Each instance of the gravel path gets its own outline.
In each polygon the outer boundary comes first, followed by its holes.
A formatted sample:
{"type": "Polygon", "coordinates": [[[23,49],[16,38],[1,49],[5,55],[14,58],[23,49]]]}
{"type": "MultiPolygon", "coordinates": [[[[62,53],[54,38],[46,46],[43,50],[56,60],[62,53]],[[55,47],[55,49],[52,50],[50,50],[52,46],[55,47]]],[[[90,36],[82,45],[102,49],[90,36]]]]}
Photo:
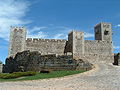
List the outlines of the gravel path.
{"type": "Polygon", "coordinates": [[[47,79],[41,80],[26,81],[16,82],[1,82],[0,85],[0,90],[120,90],[120,66],[114,66],[111,64],[101,64],[103,63],[96,65],[96,68],[90,71],[80,74],[72,75],[73,76],[68,76],[60,78],[47,79]]]}

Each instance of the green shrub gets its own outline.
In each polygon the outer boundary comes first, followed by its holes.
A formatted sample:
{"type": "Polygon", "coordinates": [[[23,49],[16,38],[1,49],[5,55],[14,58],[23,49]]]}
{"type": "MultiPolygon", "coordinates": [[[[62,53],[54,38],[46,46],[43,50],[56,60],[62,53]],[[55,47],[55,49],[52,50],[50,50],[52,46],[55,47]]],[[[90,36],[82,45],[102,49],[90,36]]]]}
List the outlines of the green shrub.
{"type": "Polygon", "coordinates": [[[14,72],[13,74],[24,76],[32,76],[36,74],[36,72],[30,71],[28,72],[14,72]]]}
{"type": "Polygon", "coordinates": [[[28,71],[30,72],[16,72],[8,74],[0,74],[0,78],[3,79],[9,79],[21,77],[26,76],[31,76],[36,75],[36,72],[28,71]]]}
{"type": "Polygon", "coordinates": [[[0,73],[0,78],[2,78],[7,74],[0,73]]]}
{"type": "Polygon", "coordinates": [[[10,79],[20,77],[18,75],[12,74],[7,74],[1,78],[6,79],[10,79]]]}

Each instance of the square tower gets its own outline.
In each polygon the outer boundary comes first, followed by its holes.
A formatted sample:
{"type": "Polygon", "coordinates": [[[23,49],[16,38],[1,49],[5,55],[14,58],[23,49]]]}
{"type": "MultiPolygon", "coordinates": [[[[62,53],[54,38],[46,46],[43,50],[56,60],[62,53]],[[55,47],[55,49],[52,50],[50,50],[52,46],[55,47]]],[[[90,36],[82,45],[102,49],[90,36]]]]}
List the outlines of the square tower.
{"type": "Polygon", "coordinates": [[[8,57],[13,56],[19,52],[24,51],[25,50],[26,36],[26,32],[25,28],[21,27],[11,27],[10,34],[9,48],[9,52],[8,50],[9,54],[8,57]]]}
{"type": "Polygon", "coordinates": [[[104,22],[98,24],[94,27],[95,39],[96,40],[100,40],[105,41],[112,42],[112,31],[111,24],[107,23],[102,23],[104,22]]]}
{"type": "Polygon", "coordinates": [[[84,32],[81,32],[73,31],[69,33],[68,40],[72,54],[74,55],[75,54],[80,54],[78,55],[83,54],[84,54],[84,32]]]}

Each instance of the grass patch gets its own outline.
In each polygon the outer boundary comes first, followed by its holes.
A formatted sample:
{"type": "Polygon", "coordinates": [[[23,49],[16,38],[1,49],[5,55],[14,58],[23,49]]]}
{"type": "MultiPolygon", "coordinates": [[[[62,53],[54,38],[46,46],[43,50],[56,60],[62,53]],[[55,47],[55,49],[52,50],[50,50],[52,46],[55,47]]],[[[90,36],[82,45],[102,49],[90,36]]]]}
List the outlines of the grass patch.
{"type": "Polygon", "coordinates": [[[49,73],[37,73],[37,74],[33,76],[29,76],[25,75],[27,76],[21,78],[7,79],[0,79],[0,81],[16,81],[27,80],[31,80],[44,79],[50,78],[63,77],[69,75],[77,74],[80,73],[85,72],[85,70],[83,71],[53,71],[49,73]]]}

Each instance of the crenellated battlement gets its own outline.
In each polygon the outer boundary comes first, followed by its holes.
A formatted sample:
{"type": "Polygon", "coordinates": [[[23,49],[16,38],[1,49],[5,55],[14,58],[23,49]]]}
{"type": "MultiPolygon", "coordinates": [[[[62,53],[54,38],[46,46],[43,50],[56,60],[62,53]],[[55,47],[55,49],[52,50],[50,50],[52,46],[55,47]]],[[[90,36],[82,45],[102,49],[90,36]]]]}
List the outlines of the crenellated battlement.
{"type": "Polygon", "coordinates": [[[19,30],[25,30],[25,27],[23,27],[11,26],[11,30],[16,30],[14,29],[19,30]]]}
{"type": "Polygon", "coordinates": [[[27,38],[27,40],[25,41],[30,42],[34,42],[32,43],[41,42],[66,42],[68,40],[60,39],[45,39],[33,38],[27,38]]]}
{"type": "Polygon", "coordinates": [[[91,42],[100,43],[107,43],[108,41],[96,40],[85,40],[85,42],[90,42],[93,43],[91,42]]]}
{"type": "MultiPolygon", "coordinates": [[[[74,32],[78,33],[77,32],[79,31],[75,30],[73,30],[69,32],[68,35],[72,34],[74,32]]],[[[85,33],[81,31],[80,31],[79,33],[85,33]]]]}

